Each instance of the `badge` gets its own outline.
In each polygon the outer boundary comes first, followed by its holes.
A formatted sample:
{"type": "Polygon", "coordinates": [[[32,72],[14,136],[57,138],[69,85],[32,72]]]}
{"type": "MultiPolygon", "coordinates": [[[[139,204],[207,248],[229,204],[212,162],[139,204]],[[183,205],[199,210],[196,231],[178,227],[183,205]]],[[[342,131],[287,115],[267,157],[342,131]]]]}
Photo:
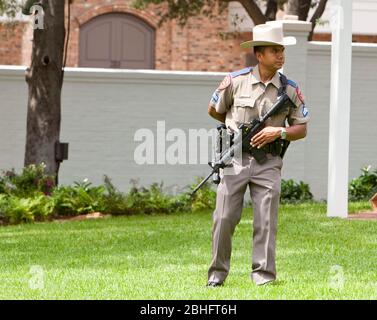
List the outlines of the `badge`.
{"type": "Polygon", "coordinates": [[[230,85],[231,81],[231,76],[229,75],[227,75],[223,80],[217,89],[218,90],[223,90],[225,89],[230,85]]]}
{"type": "Polygon", "coordinates": [[[218,102],[219,98],[219,92],[220,91],[216,90],[213,95],[211,101],[212,102],[215,104],[218,102]]]}
{"type": "Polygon", "coordinates": [[[308,108],[307,110],[305,103],[302,107],[302,115],[305,117],[307,117],[308,113],[309,113],[308,108]]]}

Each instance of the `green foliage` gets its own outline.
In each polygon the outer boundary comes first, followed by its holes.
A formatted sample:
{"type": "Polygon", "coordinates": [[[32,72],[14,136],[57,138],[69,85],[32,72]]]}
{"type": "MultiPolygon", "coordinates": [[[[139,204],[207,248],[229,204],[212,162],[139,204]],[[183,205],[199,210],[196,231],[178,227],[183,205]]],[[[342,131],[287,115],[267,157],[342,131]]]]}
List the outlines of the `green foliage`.
{"type": "Polygon", "coordinates": [[[21,6],[19,2],[19,0],[0,0],[0,15],[6,15],[7,17],[14,18],[19,10],[20,10],[21,6]]]}
{"type": "Polygon", "coordinates": [[[173,197],[172,198],[170,202],[171,211],[174,212],[188,212],[192,211],[192,205],[193,201],[196,202],[191,197],[189,193],[185,192],[177,195],[173,197]]]}
{"type": "Polygon", "coordinates": [[[38,195],[28,198],[22,198],[12,195],[0,194],[0,214],[3,220],[12,224],[16,223],[25,222],[32,222],[35,220],[43,220],[52,214],[54,210],[54,199],[46,196],[42,194],[38,195]]]}
{"type": "Polygon", "coordinates": [[[46,195],[50,195],[55,185],[55,177],[45,174],[45,166],[43,163],[39,165],[31,165],[23,168],[22,172],[19,174],[16,173],[14,169],[2,172],[4,173],[0,177],[0,193],[17,196],[23,198],[25,198],[42,193],[46,195]]]}
{"type": "MultiPolygon", "coordinates": [[[[192,211],[198,211],[216,207],[215,206],[216,198],[216,191],[214,191],[209,182],[208,182],[204,184],[202,188],[197,191],[192,200],[191,207],[192,211]]],[[[190,186],[193,191],[195,187],[201,182],[203,178],[202,177],[198,177],[196,183],[190,186]]]]}
{"type": "Polygon", "coordinates": [[[111,181],[109,177],[105,175],[104,178],[104,186],[106,191],[103,197],[103,203],[105,210],[107,214],[116,215],[130,215],[129,205],[127,201],[127,196],[123,193],[118,191],[111,181]]]}
{"type": "Polygon", "coordinates": [[[176,1],[166,0],[133,0],[132,4],[135,8],[140,10],[145,9],[146,6],[150,4],[161,5],[156,10],[156,14],[161,17],[159,24],[160,25],[167,21],[172,19],[176,19],[179,25],[184,26],[187,22],[188,18],[194,16],[203,15],[209,18],[214,18],[218,16],[228,5],[227,1],[209,0],[180,0],[176,1]]]}
{"type": "Polygon", "coordinates": [[[143,213],[147,214],[158,213],[169,213],[169,206],[170,204],[169,197],[165,195],[162,190],[162,184],[153,183],[150,187],[151,188],[139,187],[135,184],[127,195],[127,201],[128,207],[130,214],[138,214],[143,213]]]}
{"type": "Polygon", "coordinates": [[[299,203],[303,202],[310,201],[313,199],[313,195],[310,191],[309,185],[301,181],[298,183],[291,179],[287,180],[282,179],[281,186],[281,203],[299,203]]]}
{"type": "Polygon", "coordinates": [[[60,186],[54,189],[52,196],[55,202],[55,211],[60,215],[72,215],[83,214],[100,211],[100,212],[104,212],[105,209],[103,197],[104,197],[105,187],[103,186],[92,187],[90,182],[86,179],[81,182],[75,182],[73,186],[60,186]]]}
{"type": "MultiPolygon", "coordinates": [[[[159,24],[160,25],[169,20],[175,19],[179,25],[184,26],[190,17],[202,15],[211,19],[217,18],[227,8],[229,1],[225,0],[175,0],[177,1],[169,0],[133,0],[131,4],[134,8],[141,10],[145,9],[149,4],[157,5],[157,7],[153,8],[157,16],[161,17],[159,24]]],[[[259,2],[267,2],[267,0],[262,0],[260,1],[256,1],[257,7],[251,10],[259,11],[260,14],[264,15],[259,2]]],[[[283,9],[284,4],[291,0],[277,0],[276,3],[279,9],[283,9]]],[[[310,5],[312,8],[318,5],[318,0],[312,0],[310,5]]]]}
{"type": "MultiPolygon", "coordinates": [[[[104,204],[106,213],[117,215],[124,215],[147,214],[163,213],[168,214],[170,213],[196,211],[205,209],[214,208],[216,194],[207,184],[200,190],[196,193],[195,197],[191,198],[190,194],[195,185],[190,186],[189,191],[180,193],[176,195],[167,194],[163,189],[163,184],[154,183],[149,187],[139,187],[136,181],[132,181],[133,186],[127,194],[123,194],[116,189],[109,178],[106,175],[104,181],[107,192],[105,196],[104,204]]],[[[197,178],[198,182],[201,178],[197,178]]]]}
{"type": "Polygon", "coordinates": [[[377,168],[373,172],[370,165],[361,169],[362,173],[359,177],[352,180],[349,185],[349,200],[352,201],[369,200],[377,191],[377,168]]]}
{"type": "MultiPolygon", "coordinates": [[[[55,187],[53,182],[54,178],[45,174],[43,164],[38,166],[33,165],[25,167],[19,175],[13,170],[5,171],[0,178],[0,220],[7,223],[31,222],[36,220],[40,221],[58,215],[70,216],[98,212],[114,215],[159,214],[166,214],[180,212],[190,212],[201,211],[215,208],[216,194],[212,184],[208,182],[191,197],[191,193],[203,177],[197,177],[195,183],[185,188],[187,191],[173,195],[166,192],[163,188],[163,184],[154,183],[148,187],[139,187],[136,181],[132,181],[132,186],[129,192],[125,193],[118,191],[109,178],[104,175],[104,185],[94,186],[86,179],[81,182],[76,182],[72,185],[55,187]]],[[[312,200],[312,195],[307,184],[302,182],[297,183],[292,180],[286,181],[282,180],[281,203],[297,203],[312,200]]]]}

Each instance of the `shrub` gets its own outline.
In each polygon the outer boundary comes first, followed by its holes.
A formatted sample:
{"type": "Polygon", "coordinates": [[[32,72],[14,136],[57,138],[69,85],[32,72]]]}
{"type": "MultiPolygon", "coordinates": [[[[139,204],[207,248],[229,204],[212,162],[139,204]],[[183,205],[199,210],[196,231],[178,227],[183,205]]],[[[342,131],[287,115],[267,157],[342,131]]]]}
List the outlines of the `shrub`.
{"type": "MultiPolygon", "coordinates": [[[[128,215],[141,214],[168,213],[195,211],[202,210],[210,208],[214,208],[216,194],[214,190],[210,187],[208,183],[191,198],[191,192],[196,185],[188,186],[189,191],[181,193],[177,195],[171,195],[164,192],[163,183],[154,183],[148,187],[139,187],[136,180],[131,181],[133,186],[127,194],[123,194],[116,189],[109,178],[105,175],[104,183],[107,193],[104,197],[104,209],[106,213],[115,214],[124,214],[128,215]]],[[[201,178],[197,178],[198,182],[201,178]]]]}
{"type": "Polygon", "coordinates": [[[41,194],[28,198],[22,198],[12,195],[6,195],[2,194],[4,195],[0,195],[0,213],[2,217],[5,221],[9,223],[32,222],[35,220],[43,220],[54,212],[54,200],[50,197],[41,194]]]}
{"type": "Polygon", "coordinates": [[[163,184],[154,183],[148,188],[142,187],[138,187],[134,181],[134,185],[126,196],[127,205],[130,211],[130,214],[138,214],[143,213],[147,214],[158,213],[171,213],[171,196],[165,195],[162,190],[163,184]]]}
{"type": "Polygon", "coordinates": [[[3,171],[3,174],[0,178],[0,193],[17,196],[22,198],[26,198],[32,196],[42,193],[46,195],[50,195],[52,191],[55,186],[55,176],[50,176],[45,173],[45,166],[43,163],[39,165],[31,165],[24,167],[21,173],[17,174],[14,169],[6,171],[3,171]]]}
{"type": "MultiPolygon", "coordinates": [[[[16,174],[14,170],[8,171],[0,178],[0,220],[11,223],[41,221],[55,214],[64,215],[76,215],[89,213],[97,211],[114,215],[126,215],[185,212],[206,210],[215,208],[216,192],[209,181],[191,197],[191,193],[200,181],[201,177],[196,177],[196,183],[186,187],[187,191],[174,196],[163,191],[163,184],[154,183],[149,187],[139,187],[136,181],[131,181],[133,185],[128,193],[123,193],[117,190],[108,177],[104,175],[104,185],[94,186],[86,179],[81,182],[75,182],[73,186],[64,186],[54,187],[53,177],[44,174],[44,165],[36,166],[25,167],[21,174],[16,174]]],[[[297,183],[292,180],[282,181],[281,203],[295,203],[312,200],[312,195],[307,184],[301,181],[297,183]]],[[[377,173],[369,173],[369,169],[363,171],[363,175],[360,179],[353,182],[354,190],[358,190],[357,195],[362,194],[372,185],[377,185],[377,173]]]]}
{"type": "Polygon", "coordinates": [[[282,179],[281,186],[281,203],[297,203],[302,202],[309,201],[313,199],[313,195],[310,191],[309,185],[301,181],[298,183],[291,179],[287,180],[282,179]]]}
{"type": "Polygon", "coordinates": [[[103,197],[103,201],[104,209],[107,214],[116,215],[130,215],[130,210],[128,206],[126,194],[118,191],[116,187],[112,184],[111,179],[105,175],[104,178],[104,185],[106,192],[103,197]]]}
{"type": "Polygon", "coordinates": [[[71,215],[84,214],[99,211],[104,212],[105,208],[104,203],[104,197],[105,187],[103,186],[92,187],[90,182],[86,179],[81,182],[74,182],[74,186],[60,186],[54,189],[52,194],[55,204],[55,210],[58,214],[63,215],[71,215]]]}
{"type": "Polygon", "coordinates": [[[368,201],[377,191],[377,169],[371,172],[371,166],[361,168],[362,173],[359,177],[352,180],[349,185],[349,201],[360,201],[364,200],[368,201]]]}
{"type": "Polygon", "coordinates": [[[189,193],[188,192],[184,192],[179,194],[175,196],[170,200],[170,205],[172,213],[173,212],[188,212],[192,210],[192,201],[193,201],[189,193]]]}
{"type": "Polygon", "coordinates": [[[150,214],[159,213],[172,213],[182,211],[187,211],[187,194],[182,194],[175,196],[165,194],[163,188],[163,184],[154,183],[149,187],[139,187],[137,180],[131,180],[132,187],[128,193],[122,193],[114,186],[109,177],[105,175],[104,178],[104,186],[106,191],[103,197],[103,202],[104,212],[109,214],[116,215],[150,214]]]}
{"type": "MultiPolygon", "coordinates": [[[[211,187],[210,182],[206,182],[202,187],[202,188],[198,190],[192,199],[189,198],[188,200],[192,200],[191,203],[191,207],[192,211],[196,211],[203,210],[216,207],[215,206],[216,198],[216,191],[211,187]]],[[[196,183],[191,185],[191,191],[193,191],[196,186],[201,182],[202,178],[198,176],[196,183]]]]}

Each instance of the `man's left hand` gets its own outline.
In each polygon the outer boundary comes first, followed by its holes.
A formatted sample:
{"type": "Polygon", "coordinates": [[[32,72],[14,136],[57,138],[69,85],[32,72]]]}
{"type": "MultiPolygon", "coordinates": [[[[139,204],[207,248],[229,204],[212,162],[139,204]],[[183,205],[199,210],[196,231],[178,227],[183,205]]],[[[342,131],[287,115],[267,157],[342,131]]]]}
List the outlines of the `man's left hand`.
{"type": "Polygon", "coordinates": [[[251,140],[250,144],[254,147],[260,148],[273,141],[280,137],[281,133],[281,128],[279,127],[274,127],[268,126],[270,127],[266,127],[256,134],[251,140]]]}

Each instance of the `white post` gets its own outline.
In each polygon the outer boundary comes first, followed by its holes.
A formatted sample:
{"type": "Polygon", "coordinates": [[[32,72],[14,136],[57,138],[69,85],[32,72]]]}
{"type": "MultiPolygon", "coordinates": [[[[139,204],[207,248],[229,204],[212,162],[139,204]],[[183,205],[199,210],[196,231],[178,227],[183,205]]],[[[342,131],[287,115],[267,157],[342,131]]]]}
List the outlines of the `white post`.
{"type": "Polygon", "coordinates": [[[331,85],[329,139],[328,177],[327,214],[328,217],[339,217],[346,218],[348,214],[348,182],[349,160],[349,141],[350,119],[350,101],[351,79],[352,41],[352,0],[334,0],[334,12],[331,20],[332,28],[331,80],[331,85]]]}

